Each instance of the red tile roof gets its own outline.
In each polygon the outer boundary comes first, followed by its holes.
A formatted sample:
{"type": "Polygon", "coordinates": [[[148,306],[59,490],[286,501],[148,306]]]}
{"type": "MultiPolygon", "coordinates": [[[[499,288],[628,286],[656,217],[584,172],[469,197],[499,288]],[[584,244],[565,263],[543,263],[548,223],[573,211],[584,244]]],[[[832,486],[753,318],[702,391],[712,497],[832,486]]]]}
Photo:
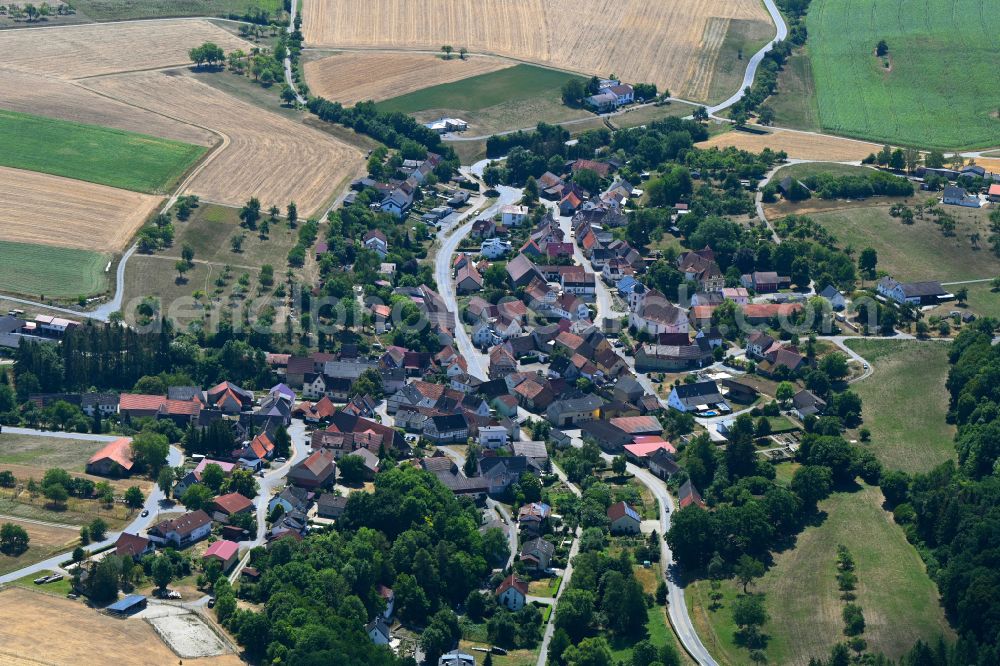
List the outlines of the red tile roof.
{"type": "Polygon", "coordinates": [[[133,534],[122,532],[115,543],[116,555],[134,557],[143,553],[148,546],[150,541],[146,538],[133,534]]]}
{"type": "Polygon", "coordinates": [[[156,411],[168,401],[165,396],[136,394],[121,394],[119,403],[120,411],[141,410],[156,411]]]}
{"type": "Polygon", "coordinates": [[[214,508],[226,514],[231,515],[244,511],[250,510],[254,507],[252,501],[238,493],[229,493],[215,498],[212,503],[214,508]]]}
{"type": "Polygon", "coordinates": [[[239,548],[238,544],[232,541],[226,540],[219,540],[210,545],[203,557],[208,558],[213,557],[217,558],[223,562],[229,561],[238,554],[239,548]]]}
{"type": "Polygon", "coordinates": [[[525,581],[517,577],[515,573],[505,578],[496,591],[497,596],[501,595],[510,588],[513,588],[520,592],[522,595],[527,596],[528,592],[528,583],[525,581]]]}
{"type": "Polygon", "coordinates": [[[126,470],[131,470],[133,465],[131,447],[131,438],[123,437],[110,442],[94,454],[89,460],[87,466],[109,458],[126,470]]]}

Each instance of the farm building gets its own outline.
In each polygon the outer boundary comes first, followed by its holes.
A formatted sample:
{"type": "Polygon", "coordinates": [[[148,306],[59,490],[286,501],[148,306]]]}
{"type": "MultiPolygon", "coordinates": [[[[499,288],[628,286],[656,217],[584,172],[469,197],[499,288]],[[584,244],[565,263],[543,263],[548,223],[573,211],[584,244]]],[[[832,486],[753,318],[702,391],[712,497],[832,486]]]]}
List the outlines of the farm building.
{"type": "Polygon", "coordinates": [[[462,119],[456,118],[450,118],[444,117],[425,124],[428,129],[435,131],[441,134],[459,131],[464,131],[468,129],[468,123],[462,119]]]}
{"type": "Polygon", "coordinates": [[[325,486],[332,482],[336,474],[336,466],[334,462],[334,455],[332,451],[322,449],[313,453],[303,461],[295,465],[289,473],[289,483],[306,488],[316,488],[325,486]]]}
{"type": "Polygon", "coordinates": [[[942,200],[943,204],[977,208],[980,207],[980,201],[977,196],[968,194],[964,188],[956,186],[949,186],[944,189],[942,200]]]}
{"type": "Polygon", "coordinates": [[[935,304],[942,300],[946,300],[950,295],[938,281],[929,281],[906,283],[899,282],[890,277],[883,277],[877,284],[876,288],[878,293],[899,303],[908,303],[914,305],[924,305],[935,304]]]}
{"type": "Polygon", "coordinates": [[[237,543],[227,540],[220,540],[211,544],[204,554],[203,559],[207,560],[214,559],[220,563],[223,572],[228,572],[237,561],[239,553],[239,547],[237,543]]]}
{"type": "Polygon", "coordinates": [[[87,473],[104,476],[125,476],[129,474],[133,466],[130,438],[122,437],[109,443],[93,455],[86,464],[87,473]]]}
{"type": "Polygon", "coordinates": [[[137,594],[130,594],[110,605],[106,609],[109,613],[122,616],[129,615],[147,608],[147,597],[137,594]]]}

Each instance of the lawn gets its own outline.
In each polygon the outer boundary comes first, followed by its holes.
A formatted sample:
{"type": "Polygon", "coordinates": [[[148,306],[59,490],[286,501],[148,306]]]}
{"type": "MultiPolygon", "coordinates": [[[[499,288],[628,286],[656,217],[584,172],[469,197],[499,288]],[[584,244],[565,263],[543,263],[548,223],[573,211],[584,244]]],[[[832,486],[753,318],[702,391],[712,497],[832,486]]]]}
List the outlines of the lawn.
{"type": "Polygon", "coordinates": [[[72,298],[82,295],[87,296],[100,293],[108,288],[108,280],[105,268],[110,258],[107,254],[79,249],[0,241],[0,291],[37,298],[72,298]]]}
{"type": "Polygon", "coordinates": [[[35,585],[34,580],[38,578],[56,573],[58,573],[50,570],[29,574],[10,583],[12,585],[39,592],[50,594],[57,596],[64,596],[68,594],[72,591],[72,578],[69,576],[64,576],[61,580],[41,585],[35,585]]]}
{"type": "Polygon", "coordinates": [[[80,0],[74,4],[78,11],[97,21],[110,20],[194,16],[213,16],[237,18],[258,13],[262,11],[266,12],[272,17],[276,17],[283,12],[283,4],[281,0],[173,0],[166,2],[159,0],[80,0]]]}
{"type": "Polygon", "coordinates": [[[636,108],[614,116],[609,119],[612,124],[619,128],[630,128],[648,124],[654,121],[669,117],[686,116],[692,114],[696,107],[690,104],[679,102],[673,102],[659,106],[653,105],[636,108]]]}
{"type": "MultiPolygon", "coordinates": [[[[809,526],[799,537],[794,548],[777,555],[773,566],[751,591],[765,593],[770,622],[763,629],[769,640],[767,649],[768,663],[805,666],[812,657],[825,658],[834,644],[843,641],[842,605],[835,577],[836,545],[845,544],[856,559],[857,602],[863,609],[867,626],[864,636],[871,652],[882,652],[891,659],[897,659],[919,639],[934,643],[940,635],[952,636],[939,603],[937,590],[915,549],[908,543],[902,530],[881,507],[883,498],[877,487],[863,486],[852,492],[838,492],[819,505],[826,518],[817,526],[809,526]]],[[[747,650],[734,645],[730,604],[740,590],[734,580],[724,581],[722,608],[710,611],[707,580],[688,586],[686,597],[699,635],[721,665],[749,663],[747,650]]]]}
{"type": "MultiPolygon", "coordinates": [[[[297,244],[297,229],[290,229],[282,217],[275,223],[269,223],[269,231],[266,239],[261,239],[259,233],[240,228],[239,209],[212,204],[201,203],[192,211],[188,221],[175,221],[176,237],[173,246],[164,251],[161,255],[179,258],[184,245],[190,246],[195,252],[195,260],[215,263],[259,267],[264,264],[270,264],[274,267],[276,276],[280,277],[286,267],[288,251],[297,244]],[[232,252],[231,238],[239,232],[245,235],[240,253],[232,252]]],[[[262,213],[262,220],[269,218],[265,209],[262,213]]]]}
{"type": "Polygon", "coordinates": [[[951,289],[958,289],[964,286],[968,291],[968,301],[969,309],[978,315],[1000,318],[1000,293],[993,291],[989,282],[970,284],[951,287],[951,289]]]}
{"type": "Polygon", "coordinates": [[[817,106],[811,61],[806,53],[796,53],[787,59],[783,68],[778,77],[776,94],[769,98],[766,103],[774,112],[774,124],[778,126],[817,132],[821,129],[819,117],[819,110],[817,106]]]}
{"type": "Polygon", "coordinates": [[[811,4],[806,23],[821,124],[824,129],[851,136],[925,148],[967,148],[996,146],[1000,141],[1000,123],[996,115],[1000,100],[995,78],[995,56],[1000,46],[999,32],[984,18],[1000,13],[1000,0],[939,0],[929,3],[922,0],[900,0],[896,2],[816,0],[811,4]],[[883,38],[890,49],[886,58],[875,57],[875,46],[883,38]]]}
{"type": "Polygon", "coordinates": [[[947,343],[928,341],[864,340],[848,340],[849,347],[866,358],[874,371],[873,375],[851,387],[862,397],[864,425],[873,433],[871,443],[867,445],[887,468],[915,472],[924,472],[955,456],[953,439],[955,428],[946,423],[948,400],[944,385],[949,368],[947,343]]]}
{"type": "MultiPolygon", "coordinates": [[[[889,206],[875,203],[852,207],[837,206],[837,202],[832,202],[827,211],[810,211],[807,207],[801,211],[832,232],[842,247],[851,246],[857,253],[866,247],[875,248],[878,256],[878,268],[903,281],[937,280],[948,282],[992,277],[1000,273],[1000,260],[985,247],[973,250],[969,236],[977,232],[983,240],[990,234],[985,210],[946,206],[947,212],[956,219],[955,236],[945,236],[929,216],[915,220],[913,225],[906,225],[889,215],[889,206]]],[[[918,200],[914,198],[906,201],[910,206],[918,200]]]]}
{"type": "Polygon", "coordinates": [[[673,645],[681,657],[682,663],[690,663],[685,653],[679,644],[667,620],[665,607],[655,604],[647,609],[647,619],[645,636],[634,638],[617,638],[609,637],[608,640],[615,663],[631,663],[633,649],[636,642],[644,638],[649,640],[652,644],[659,646],[669,643],[673,645]]]}
{"type": "Polygon", "coordinates": [[[0,144],[5,148],[0,154],[0,165],[57,175],[134,191],[153,193],[165,193],[171,190],[187,170],[198,161],[205,151],[203,147],[120,130],[0,110],[0,144]]]}
{"type": "Polygon", "coordinates": [[[785,166],[775,173],[773,179],[776,183],[787,176],[797,179],[804,179],[814,176],[824,174],[835,176],[867,176],[873,174],[872,170],[866,167],[843,164],[832,162],[809,162],[785,166]]]}
{"type": "Polygon", "coordinates": [[[560,91],[563,84],[577,75],[531,65],[522,64],[450,83],[433,86],[377,103],[378,110],[416,114],[418,120],[426,122],[445,115],[457,115],[470,123],[469,135],[482,135],[504,130],[531,127],[542,121],[554,123],[586,118],[592,114],[584,110],[565,107],[561,102],[560,91]]]}

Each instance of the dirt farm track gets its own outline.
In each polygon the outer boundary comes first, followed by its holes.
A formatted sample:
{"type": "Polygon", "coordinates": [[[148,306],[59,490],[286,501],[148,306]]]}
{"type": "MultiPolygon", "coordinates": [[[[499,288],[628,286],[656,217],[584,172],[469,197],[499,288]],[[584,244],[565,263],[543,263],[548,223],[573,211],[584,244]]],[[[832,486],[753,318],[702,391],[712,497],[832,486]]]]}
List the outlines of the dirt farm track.
{"type": "Polygon", "coordinates": [[[589,74],[615,74],[630,82],[652,82],[678,96],[698,98],[708,93],[711,75],[731,19],[745,19],[773,25],[762,3],[757,0],[675,0],[653,3],[637,0],[521,0],[517,2],[467,0],[303,0],[304,34],[308,46],[425,49],[436,51],[445,43],[474,52],[493,53],[589,74]]]}

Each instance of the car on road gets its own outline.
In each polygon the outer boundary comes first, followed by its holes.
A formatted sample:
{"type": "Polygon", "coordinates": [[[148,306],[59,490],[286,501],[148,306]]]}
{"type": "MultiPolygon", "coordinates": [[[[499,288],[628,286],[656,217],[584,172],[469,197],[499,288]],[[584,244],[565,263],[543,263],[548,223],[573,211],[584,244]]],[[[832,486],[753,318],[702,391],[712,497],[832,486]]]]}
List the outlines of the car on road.
{"type": "Polygon", "coordinates": [[[288,460],[284,457],[277,457],[274,461],[280,463],[284,463],[288,460]]]}
{"type": "Polygon", "coordinates": [[[147,517],[149,514],[149,510],[147,509],[145,509],[140,513],[140,517],[147,517]]]}
{"type": "Polygon", "coordinates": [[[216,602],[216,598],[213,596],[214,597],[210,597],[207,603],[208,608],[214,608],[216,602]]]}

